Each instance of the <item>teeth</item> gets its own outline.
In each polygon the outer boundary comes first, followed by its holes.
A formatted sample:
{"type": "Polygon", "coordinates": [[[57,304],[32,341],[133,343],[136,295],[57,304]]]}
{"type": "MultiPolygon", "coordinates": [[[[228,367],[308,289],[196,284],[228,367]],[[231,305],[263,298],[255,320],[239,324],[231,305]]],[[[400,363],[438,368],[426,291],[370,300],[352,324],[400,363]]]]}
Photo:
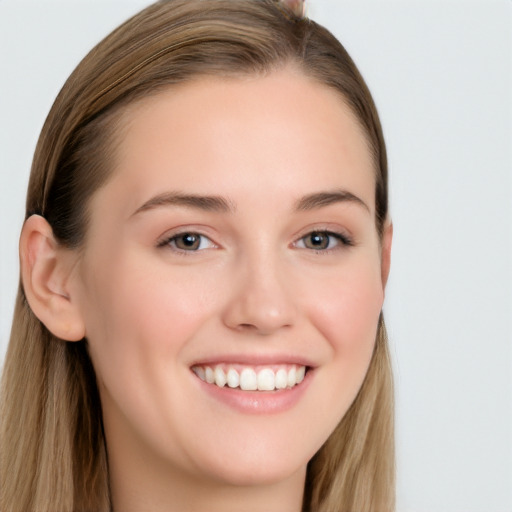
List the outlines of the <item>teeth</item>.
{"type": "Polygon", "coordinates": [[[209,367],[206,367],[205,370],[205,379],[207,383],[212,384],[215,382],[215,378],[213,370],[209,367]]]}
{"type": "Polygon", "coordinates": [[[246,368],[241,371],[240,377],[240,388],[243,390],[257,390],[257,377],[256,372],[250,368],[246,368]]]}
{"type": "Polygon", "coordinates": [[[238,373],[235,369],[231,368],[230,368],[227,374],[227,383],[230,388],[237,388],[240,384],[240,377],[238,373]]]}
{"type": "Polygon", "coordinates": [[[289,387],[291,387],[296,384],[296,369],[297,368],[293,367],[289,370],[287,377],[287,383],[289,387]]]}
{"type": "Polygon", "coordinates": [[[193,367],[192,369],[194,372],[201,380],[206,381],[205,371],[204,368],[200,367],[193,367]]]}
{"type": "Polygon", "coordinates": [[[287,387],[288,381],[288,375],[285,369],[280,369],[276,372],[275,379],[275,388],[278,389],[283,389],[287,387]]]}
{"type": "Polygon", "coordinates": [[[269,391],[280,390],[293,387],[303,381],[305,376],[306,370],[306,366],[288,365],[284,365],[272,368],[264,367],[257,370],[253,368],[236,365],[219,364],[213,367],[207,366],[194,366],[191,370],[203,381],[221,387],[237,388],[247,391],[269,391]]]}
{"type": "Polygon", "coordinates": [[[215,379],[215,384],[219,387],[224,387],[227,381],[227,380],[226,376],[223,370],[218,366],[219,367],[216,367],[214,371],[215,379]]]}
{"type": "Polygon", "coordinates": [[[263,369],[258,373],[257,378],[258,390],[263,391],[271,391],[275,389],[275,376],[274,372],[270,369],[263,369]]]}

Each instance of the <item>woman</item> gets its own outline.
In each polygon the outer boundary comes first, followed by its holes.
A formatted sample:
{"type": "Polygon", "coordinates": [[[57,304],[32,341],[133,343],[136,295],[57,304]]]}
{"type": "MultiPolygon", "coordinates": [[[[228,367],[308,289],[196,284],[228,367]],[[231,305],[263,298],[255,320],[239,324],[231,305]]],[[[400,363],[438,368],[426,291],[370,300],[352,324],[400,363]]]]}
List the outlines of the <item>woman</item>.
{"type": "Polygon", "coordinates": [[[378,116],[366,86],[346,51],[326,30],[301,16],[300,7],[259,0],[175,0],[155,3],[114,31],[83,60],[64,86],[49,115],[36,148],[20,245],[22,278],[2,385],[2,510],[241,510],[384,511],[393,509],[392,382],[381,309],[388,272],[392,228],[388,217],[386,154],[378,116]]]}

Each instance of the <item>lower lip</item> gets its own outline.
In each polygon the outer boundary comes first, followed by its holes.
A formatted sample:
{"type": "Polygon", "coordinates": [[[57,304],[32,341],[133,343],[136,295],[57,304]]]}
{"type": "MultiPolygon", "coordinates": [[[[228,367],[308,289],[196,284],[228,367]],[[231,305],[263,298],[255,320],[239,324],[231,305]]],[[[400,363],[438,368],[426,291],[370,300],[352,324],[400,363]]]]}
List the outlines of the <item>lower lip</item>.
{"type": "Polygon", "coordinates": [[[210,396],[234,409],[244,413],[259,414],[270,414],[283,412],[288,410],[297,404],[307,389],[313,377],[313,370],[309,369],[306,373],[304,380],[299,384],[289,389],[270,391],[244,391],[237,388],[219,387],[213,384],[209,384],[203,381],[193,374],[200,385],[202,390],[210,396]]]}

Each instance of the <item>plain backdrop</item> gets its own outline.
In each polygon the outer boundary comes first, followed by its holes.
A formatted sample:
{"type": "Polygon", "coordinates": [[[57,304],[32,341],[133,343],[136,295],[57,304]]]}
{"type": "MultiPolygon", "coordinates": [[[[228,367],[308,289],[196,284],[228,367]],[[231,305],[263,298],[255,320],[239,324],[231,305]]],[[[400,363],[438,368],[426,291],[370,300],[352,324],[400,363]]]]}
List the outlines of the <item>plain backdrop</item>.
{"type": "MultiPolygon", "coordinates": [[[[397,392],[398,512],[512,512],[512,13],[512,1],[371,1],[309,0],[308,15],[330,28],[347,48],[367,80],[380,112],[389,151],[392,211],[395,228],[392,269],[385,309],[390,336],[397,392]]],[[[24,197],[34,147],[47,112],[67,76],[89,49],[123,20],[150,3],[146,0],[46,1],[0,0],[0,361],[6,350],[18,277],[17,241],[24,213],[24,197]]]]}

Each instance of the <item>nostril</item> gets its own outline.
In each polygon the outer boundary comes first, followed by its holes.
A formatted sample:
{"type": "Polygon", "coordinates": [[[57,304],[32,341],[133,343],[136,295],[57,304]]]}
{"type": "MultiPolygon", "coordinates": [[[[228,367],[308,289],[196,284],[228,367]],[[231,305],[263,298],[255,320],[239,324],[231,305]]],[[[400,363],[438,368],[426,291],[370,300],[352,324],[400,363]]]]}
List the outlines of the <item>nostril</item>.
{"type": "Polygon", "coordinates": [[[238,326],[240,330],[256,329],[254,328],[257,328],[253,325],[248,323],[243,323],[238,326]]]}
{"type": "Polygon", "coordinates": [[[279,329],[291,327],[288,324],[280,326],[266,325],[261,324],[259,325],[248,323],[242,323],[234,327],[235,330],[240,333],[252,334],[256,334],[266,336],[270,335],[279,329]]]}
{"type": "Polygon", "coordinates": [[[236,330],[241,333],[254,333],[261,330],[257,326],[250,323],[243,323],[236,326],[235,330],[236,330]]]}

